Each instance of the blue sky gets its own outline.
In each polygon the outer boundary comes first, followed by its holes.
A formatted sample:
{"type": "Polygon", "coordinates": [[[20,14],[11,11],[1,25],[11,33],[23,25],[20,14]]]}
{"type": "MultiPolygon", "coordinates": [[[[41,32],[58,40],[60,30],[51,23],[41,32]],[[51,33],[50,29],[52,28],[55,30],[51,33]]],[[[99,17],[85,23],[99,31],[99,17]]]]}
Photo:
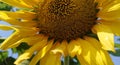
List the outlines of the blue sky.
{"type": "MultiPolygon", "coordinates": [[[[0,36],[2,36],[2,38],[6,38],[13,32],[11,31],[6,31],[0,30],[0,36]]],[[[120,57],[116,56],[110,55],[115,65],[120,65],[120,57]]],[[[9,56],[11,56],[15,58],[17,58],[18,55],[16,54],[12,54],[12,52],[13,51],[9,50],[9,56]]],[[[0,24],[10,25],[8,23],[1,21],[0,20],[0,24]]],[[[116,38],[117,38],[119,37],[115,37],[115,41],[116,42],[120,43],[120,40],[119,42],[116,38]]]]}

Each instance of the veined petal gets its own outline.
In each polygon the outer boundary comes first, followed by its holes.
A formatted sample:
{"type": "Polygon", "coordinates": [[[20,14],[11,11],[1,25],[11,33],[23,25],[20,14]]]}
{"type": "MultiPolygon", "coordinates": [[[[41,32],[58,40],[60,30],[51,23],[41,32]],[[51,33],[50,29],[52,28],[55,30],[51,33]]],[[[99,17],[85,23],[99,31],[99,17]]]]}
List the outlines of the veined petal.
{"type": "MultiPolygon", "coordinates": [[[[94,65],[99,65],[101,64],[97,64],[99,63],[95,61],[99,59],[96,58],[98,54],[98,50],[91,45],[90,44],[90,43],[86,41],[81,39],[77,39],[77,41],[81,44],[81,48],[83,48],[82,51],[81,56],[80,54],[81,58],[86,62],[83,64],[94,65]]],[[[103,65],[102,63],[101,65],[103,65]]],[[[78,57],[79,59],[79,56],[78,57]]]]}
{"type": "Polygon", "coordinates": [[[109,27],[112,31],[114,33],[119,36],[120,36],[120,30],[117,29],[120,28],[120,20],[115,20],[109,21],[101,20],[100,22],[105,25],[109,27]]]}
{"type": "Polygon", "coordinates": [[[81,64],[82,65],[89,65],[89,63],[84,59],[82,55],[77,55],[77,57],[79,61],[81,64]]]}
{"type": "Polygon", "coordinates": [[[0,48],[4,50],[8,49],[10,45],[14,45],[14,43],[15,43],[21,39],[25,37],[32,36],[30,35],[35,35],[36,33],[37,32],[33,29],[31,28],[27,28],[21,27],[23,28],[17,27],[12,26],[11,29],[12,27],[15,31],[12,35],[7,38],[0,46],[0,48]]]}
{"type": "Polygon", "coordinates": [[[98,13],[98,17],[102,18],[100,19],[108,20],[112,20],[119,19],[120,17],[120,15],[117,14],[120,14],[119,10],[120,11],[120,9],[118,10],[109,12],[103,12],[105,13],[100,12],[98,13]]]}
{"type": "Polygon", "coordinates": [[[36,65],[36,64],[40,59],[44,57],[47,52],[49,51],[52,46],[53,42],[53,40],[52,40],[48,42],[46,46],[45,46],[34,56],[29,65],[36,65]]]}
{"type": "Polygon", "coordinates": [[[39,4],[38,0],[21,0],[23,1],[27,4],[30,5],[34,6],[33,7],[39,4]]]}
{"type": "Polygon", "coordinates": [[[80,43],[76,42],[76,40],[72,40],[68,45],[68,52],[71,57],[73,57],[78,54],[81,54],[81,48],[80,43]]]}
{"type": "Polygon", "coordinates": [[[108,5],[103,7],[102,11],[106,12],[104,11],[108,12],[106,11],[111,11],[118,10],[119,6],[120,0],[108,0],[110,1],[106,0],[107,3],[108,1],[108,5]]]}
{"type": "Polygon", "coordinates": [[[106,6],[103,7],[105,8],[103,8],[99,11],[98,16],[99,17],[106,20],[111,20],[120,18],[120,15],[117,14],[120,14],[119,10],[120,12],[120,1],[116,0],[112,0],[114,1],[110,3],[106,6]]]}
{"type": "Polygon", "coordinates": [[[86,36],[83,38],[87,41],[91,43],[90,44],[94,47],[99,50],[100,48],[101,50],[102,46],[100,42],[96,39],[91,37],[86,36]]]}
{"type": "MultiPolygon", "coordinates": [[[[18,19],[14,19],[15,17],[14,18],[10,17],[10,15],[7,14],[8,12],[6,13],[2,11],[0,11],[0,20],[2,20],[7,22],[13,25],[18,25],[18,26],[25,26],[25,27],[35,26],[36,24],[36,23],[31,21],[30,19],[29,22],[27,22],[23,20],[23,21],[20,21],[19,18],[18,19]]],[[[17,14],[16,17],[17,17],[17,14]]],[[[10,14],[10,13],[9,13],[10,14]]],[[[11,14],[12,15],[12,14],[11,14]]],[[[33,17],[34,17],[34,16],[33,17]]]]}
{"type": "Polygon", "coordinates": [[[12,30],[14,29],[10,26],[2,25],[0,23],[0,30],[12,30]]]}
{"type": "Polygon", "coordinates": [[[16,42],[20,39],[21,39],[20,35],[19,34],[19,30],[16,29],[12,27],[14,30],[17,30],[9,37],[0,45],[0,49],[6,50],[7,48],[8,50],[8,46],[14,43],[15,42],[16,42]]]}
{"type": "Polygon", "coordinates": [[[36,35],[38,31],[35,27],[30,27],[32,28],[27,27],[23,27],[13,26],[14,27],[18,30],[19,30],[19,35],[24,38],[24,37],[33,36],[31,35],[36,35]]]}
{"type": "Polygon", "coordinates": [[[27,22],[21,22],[17,20],[13,19],[1,19],[6,22],[7,22],[12,25],[15,26],[13,25],[18,26],[28,27],[32,27],[36,26],[36,23],[31,21],[27,22]]]}
{"type": "Polygon", "coordinates": [[[115,0],[96,0],[97,4],[98,2],[98,7],[102,8],[109,4],[113,2],[115,0]]]}
{"type": "Polygon", "coordinates": [[[111,32],[110,28],[102,24],[98,24],[94,26],[92,30],[94,31],[92,32],[96,31],[97,34],[100,41],[102,45],[103,49],[113,51],[115,51],[114,46],[114,35],[112,31],[111,32]]]}
{"type": "Polygon", "coordinates": [[[34,2],[38,3],[43,0],[33,0],[34,2]]]}
{"type": "Polygon", "coordinates": [[[3,12],[0,11],[0,20],[3,19],[9,19],[8,15],[3,12]]]}
{"type": "Polygon", "coordinates": [[[105,50],[100,50],[100,53],[104,63],[104,65],[114,65],[114,64],[111,59],[107,51],[105,50]]]}
{"type": "MultiPolygon", "coordinates": [[[[81,45],[82,49],[83,47],[82,52],[79,56],[78,54],[77,56],[79,60],[80,61],[84,61],[82,62],[83,64],[84,65],[105,65],[104,60],[104,59],[101,59],[105,56],[103,56],[102,56],[100,51],[102,50],[100,48],[96,48],[93,46],[92,45],[94,44],[92,44],[87,41],[80,39],[78,39],[78,42],[82,44],[81,45]]],[[[105,57],[105,59],[107,59],[111,59],[110,60],[112,59],[108,58],[105,57]]],[[[106,63],[108,63],[110,62],[107,62],[107,60],[106,61],[106,63]]],[[[109,65],[113,65],[113,63],[111,62],[112,64],[109,65]]],[[[93,42],[92,41],[92,43],[93,43],[93,42]]],[[[106,56],[107,56],[107,55],[106,54],[106,56]]],[[[109,55],[108,54],[108,56],[109,56],[109,55]]]]}
{"type": "Polygon", "coordinates": [[[1,15],[6,16],[9,20],[10,18],[17,19],[21,19],[30,20],[35,19],[36,15],[35,17],[35,13],[26,11],[18,11],[14,12],[4,11],[0,11],[0,15],[3,16],[1,15]]]}
{"type": "Polygon", "coordinates": [[[43,36],[41,35],[37,35],[35,36],[27,37],[23,38],[15,43],[11,45],[8,46],[8,48],[14,48],[18,46],[23,42],[25,42],[29,45],[33,45],[37,43],[37,42],[42,40],[43,38],[43,36]]]}
{"type": "Polygon", "coordinates": [[[68,45],[67,41],[63,41],[59,46],[59,43],[56,43],[56,44],[51,51],[51,52],[55,54],[60,53],[66,56],[68,54],[67,49],[67,43],[68,45]]]}
{"type": "Polygon", "coordinates": [[[37,43],[27,50],[21,55],[20,55],[16,61],[13,63],[17,65],[18,64],[22,61],[26,59],[29,59],[36,50],[37,52],[37,49],[42,49],[47,43],[47,38],[44,39],[37,43]]]}
{"type": "Polygon", "coordinates": [[[98,59],[96,60],[100,65],[104,64],[102,65],[113,65],[113,63],[107,51],[104,50],[100,47],[102,47],[99,41],[94,38],[90,37],[85,37],[85,40],[89,42],[91,45],[97,49],[100,55],[95,57],[98,59]]]}
{"type": "Polygon", "coordinates": [[[25,8],[32,8],[32,6],[27,4],[21,0],[11,0],[13,1],[9,0],[0,0],[2,1],[13,6],[25,8]]]}
{"type": "Polygon", "coordinates": [[[61,59],[61,54],[60,53],[54,54],[47,53],[44,58],[43,57],[40,61],[40,65],[61,65],[61,60],[60,57],[61,59]]]}
{"type": "Polygon", "coordinates": [[[45,37],[42,35],[37,35],[39,34],[29,37],[24,38],[17,42],[16,43],[26,42],[29,46],[30,44],[30,46],[35,44],[43,39],[45,37]]]}

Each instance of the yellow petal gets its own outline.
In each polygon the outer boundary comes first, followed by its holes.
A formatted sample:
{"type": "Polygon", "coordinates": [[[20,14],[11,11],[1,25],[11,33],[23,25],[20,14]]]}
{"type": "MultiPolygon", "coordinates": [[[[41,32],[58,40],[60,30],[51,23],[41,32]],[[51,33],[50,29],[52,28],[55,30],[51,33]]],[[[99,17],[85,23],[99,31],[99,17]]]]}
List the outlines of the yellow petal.
{"type": "Polygon", "coordinates": [[[114,64],[111,59],[108,52],[104,50],[100,50],[100,53],[104,63],[104,65],[114,65],[114,64]]]}
{"type": "MultiPolygon", "coordinates": [[[[6,41],[5,39],[6,43],[5,44],[9,43],[9,45],[6,48],[13,48],[16,47],[21,44],[20,43],[23,41],[24,38],[36,35],[36,31],[34,29],[31,28],[24,28],[23,26],[21,30],[20,28],[17,28],[20,31],[17,33],[18,35],[15,37],[15,39],[11,38],[11,39],[9,39],[9,41],[6,41]],[[10,43],[9,41],[12,41],[12,39],[13,39],[13,42],[10,43]]],[[[4,43],[4,42],[3,43],[4,43]]]]}
{"type": "Polygon", "coordinates": [[[18,64],[22,61],[26,59],[30,59],[32,55],[36,50],[37,52],[37,49],[42,49],[47,43],[47,38],[46,38],[41,41],[37,43],[27,50],[21,55],[20,55],[16,61],[13,63],[17,65],[18,64]]]}
{"type": "Polygon", "coordinates": [[[109,27],[110,27],[110,28],[112,31],[114,33],[119,36],[120,36],[120,30],[117,29],[120,28],[120,20],[116,20],[106,21],[101,20],[103,21],[100,21],[101,23],[109,27]]]}
{"type": "Polygon", "coordinates": [[[41,35],[37,34],[37,35],[29,37],[24,38],[17,42],[16,43],[26,42],[27,44],[31,46],[32,45],[36,44],[37,42],[42,40],[43,39],[43,35],[41,35]]]}
{"type": "MultiPolygon", "coordinates": [[[[22,38],[19,36],[19,30],[16,29],[16,31],[10,36],[0,45],[0,49],[2,49],[5,50],[8,49],[8,46],[14,43],[14,42],[17,42],[17,41],[22,38]]],[[[15,28],[14,28],[15,29],[15,28]]]]}
{"type": "Polygon", "coordinates": [[[76,42],[76,40],[72,40],[68,45],[68,52],[71,57],[75,57],[74,56],[81,53],[81,48],[80,43],[76,42]]]}
{"type": "Polygon", "coordinates": [[[118,12],[120,9],[120,3],[116,4],[115,5],[110,7],[108,10],[108,12],[115,11],[117,10],[118,12]]]}
{"type": "Polygon", "coordinates": [[[52,46],[53,42],[53,40],[51,40],[51,42],[50,40],[46,46],[45,46],[34,56],[29,65],[36,65],[36,64],[39,60],[45,56],[45,54],[49,51],[52,46]]]}
{"type": "MultiPolygon", "coordinates": [[[[7,13],[2,11],[0,11],[0,20],[6,21],[7,22],[13,25],[15,25],[27,27],[28,25],[28,27],[33,26],[37,25],[36,24],[36,23],[29,20],[28,21],[30,22],[24,22],[24,20],[22,21],[19,20],[19,16],[18,19],[15,19],[15,17],[11,14],[10,13],[12,12],[9,12],[9,15],[7,14],[8,12],[7,13]],[[10,18],[10,16],[11,16],[11,17],[10,18]],[[11,18],[12,17],[14,18],[11,18]]],[[[16,13],[16,18],[17,18],[18,15],[16,13]]],[[[14,14],[15,14],[15,13],[14,12],[14,14]]],[[[19,12],[19,14],[20,14],[20,13],[19,12]]],[[[30,13],[30,15],[31,15],[31,14],[30,13]]],[[[26,14],[26,16],[27,16],[27,15],[26,14]]],[[[23,16],[22,15],[22,17],[23,17],[23,16]]],[[[28,17],[29,19],[29,16],[28,17]]],[[[34,17],[34,16],[33,15],[33,17],[34,17]]]]}
{"type": "Polygon", "coordinates": [[[119,16],[120,12],[120,1],[116,0],[112,0],[114,1],[108,4],[108,5],[103,8],[101,8],[103,9],[99,11],[98,16],[99,17],[106,20],[111,20],[120,18],[120,14],[119,16]]]}
{"type": "MultiPolygon", "coordinates": [[[[105,53],[103,51],[101,51],[101,48],[97,48],[93,46],[93,44],[92,43],[96,44],[96,43],[92,42],[91,41],[89,42],[89,41],[85,41],[86,40],[78,39],[78,42],[81,43],[81,48],[84,48],[82,49],[82,53],[80,55],[77,55],[77,57],[81,63],[82,65],[105,65],[105,63],[108,63],[109,64],[109,63],[112,63],[112,64],[109,65],[113,65],[113,63],[112,62],[107,62],[107,59],[112,60],[110,59],[109,54],[106,55],[104,54],[105,56],[102,55],[101,53],[105,53]],[[106,58],[105,56],[107,56],[106,58]],[[103,59],[104,56],[104,59],[103,59]],[[108,55],[108,56],[107,55],[108,55]]],[[[94,40],[93,40],[94,41],[94,40]]]]}
{"type": "Polygon", "coordinates": [[[59,46],[59,43],[54,43],[58,45],[55,45],[53,49],[50,51],[55,54],[60,53],[66,56],[68,54],[67,49],[67,43],[68,45],[67,41],[63,41],[59,46]]]}
{"type": "Polygon", "coordinates": [[[10,18],[17,19],[25,19],[30,20],[35,19],[36,15],[35,17],[35,13],[26,11],[18,11],[14,12],[4,11],[0,11],[0,15],[3,16],[1,15],[5,16],[10,19],[10,18]]]}
{"type": "Polygon", "coordinates": [[[120,17],[119,13],[120,15],[120,8],[119,10],[108,12],[103,12],[105,13],[100,12],[98,13],[98,17],[100,17],[102,19],[106,20],[110,20],[119,19],[120,17]]]}
{"type": "Polygon", "coordinates": [[[12,26],[1,25],[0,23],[0,30],[14,30],[10,27],[12,26]]]}
{"type": "Polygon", "coordinates": [[[32,6],[27,4],[21,0],[1,0],[1,1],[11,5],[13,6],[25,8],[32,8],[32,6]]]}
{"type": "Polygon", "coordinates": [[[6,50],[6,49],[15,47],[19,45],[21,43],[17,44],[15,43],[17,42],[23,38],[31,36],[36,34],[36,31],[35,31],[30,28],[25,29],[25,28],[22,29],[14,28],[15,30],[15,32],[6,39],[0,46],[1,49],[6,50]]]}
{"type": "Polygon", "coordinates": [[[13,26],[16,28],[20,31],[20,35],[22,35],[24,37],[34,35],[36,35],[39,30],[34,27],[28,28],[30,27],[19,27],[13,26]]]}
{"type": "MultiPolygon", "coordinates": [[[[27,27],[23,28],[25,27],[20,28],[22,27],[16,27],[12,26],[11,28],[12,28],[16,31],[6,39],[0,46],[1,49],[5,50],[12,47],[9,45],[13,45],[13,48],[15,43],[23,38],[28,37],[34,35],[36,35],[37,31],[33,28],[34,29],[30,28],[25,28],[27,27]],[[10,46],[10,47],[9,48],[9,46],[10,46]]],[[[19,44],[18,43],[18,45],[19,45],[19,44]]]]}
{"type": "Polygon", "coordinates": [[[8,46],[8,48],[14,48],[18,46],[23,42],[25,42],[29,45],[33,45],[37,43],[37,42],[42,40],[43,38],[43,36],[41,35],[34,35],[36,36],[27,37],[23,38],[15,43],[11,45],[8,46]]]}
{"type": "Polygon", "coordinates": [[[28,0],[30,1],[26,0],[21,0],[24,1],[26,4],[30,5],[35,6],[39,4],[40,3],[35,0],[28,0]]]}
{"type": "Polygon", "coordinates": [[[83,57],[82,55],[77,55],[77,57],[81,65],[90,65],[83,57]]]}
{"type": "Polygon", "coordinates": [[[57,53],[58,54],[53,54],[47,53],[47,55],[43,58],[40,60],[40,65],[61,65],[61,54],[57,53]]]}
{"type": "Polygon", "coordinates": [[[91,37],[86,36],[84,37],[86,41],[88,41],[91,45],[97,49],[101,49],[102,47],[101,43],[96,39],[91,37]]]}
{"type": "Polygon", "coordinates": [[[103,49],[113,51],[115,51],[114,46],[114,35],[110,29],[110,28],[102,24],[98,24],[94,26],[92,30],[96,31],[99,39],[102,45],[103,49]]]}
{"type": "Polygon", "coordinates": [[[113,63],[107,51],[104,50],[100,47],[102,47],[99,41],[94,38],[90,37],[85,37],[85,40],[89,42],[92,46],[96,48],[97,51],[98,49],[98,51],[100,55],[101,56],[96,56],[97,60],[95,61],[99,62],[99,64],[103,65],[101,64],[108,65],[113,65],[113,63]]]}
{"type": "Polygon", "coordinates": [[[101,9],[102,9],[115,1],[116,0],[96,0],[94,1],[98,3],[97,7],[101,9]]]}

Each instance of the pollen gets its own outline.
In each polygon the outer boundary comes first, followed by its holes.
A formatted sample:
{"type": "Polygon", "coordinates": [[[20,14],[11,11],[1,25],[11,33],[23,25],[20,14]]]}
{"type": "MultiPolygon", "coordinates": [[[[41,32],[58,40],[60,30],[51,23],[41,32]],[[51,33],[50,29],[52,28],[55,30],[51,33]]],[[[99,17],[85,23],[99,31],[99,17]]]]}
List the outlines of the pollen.
{"type": "Polygon", "coordinates": [[[79,38],[84,36],[89,32],[90,32],[92,27],[96,24],[96,9],[95,5],[94,0],[50,0],[39,4],[38,8],[36,8],[38,23],[38,27],[40,30],[40,32],[38,33],[43,34],[49,36],[51,38],[53,38],[57,40],[69,40],[79,38]]]}

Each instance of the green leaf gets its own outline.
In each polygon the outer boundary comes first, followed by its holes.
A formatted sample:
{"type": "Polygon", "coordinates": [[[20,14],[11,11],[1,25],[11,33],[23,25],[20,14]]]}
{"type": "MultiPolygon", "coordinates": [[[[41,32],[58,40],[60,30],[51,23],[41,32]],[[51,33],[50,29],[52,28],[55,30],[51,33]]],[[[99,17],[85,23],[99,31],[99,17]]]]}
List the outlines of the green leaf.
{"type": "Polygon", "coordinates": [[[98,39],[98,36],[96,34],[90,33],[86,35],[89,35],[87,36],[93,37],[97,39],[98,39]]]}
{"type": "Polygon", "coordinates": [[[13,53],[17,53],[17,49],[15,48],[11,48],[11,49],[13,53]]]}
{"type": "Polygon", "coordinates": [[[4,10],[9,11],[12,9],[12,6],[9,6],[9,5],[2,2],[0,2],[0,10],[4,10]]]}
{"type": "Polygon", "coordinates": [[[114,52],[108,52],[111,54],[115,56],[120,56],[120,49],[116,49],[116,50],[115,54],[114,52]]]}
{"type": "Polygon", "coordinates": [[[12,57],[7,57],[4,61],[0,63],[0,65],[16,65],[14,63],[15,59],[12,57]]]}
{"type": "Polygon", "coordinates": [[[0,43],[2,43],[4,40],[5,39],[0,39],[0,43]]]}
{"type": "Polygon", "coordinates": [[[13,53],[18,53],[19,55],[23,53],[23,52],[31,46],[27,45],[27,43],[23,43],[25,42],[21,43],[18,47],[14,48],[12,48],[13,53]]]}
{"type": "MultiPolygon", "coordinates": [[[[69,63],[69,65],[80,65],[79,61],[78,61],[77,57],[72,58],[72,57],[69,56],[69,62],[67,58],[67,60],[69,63]]],[[[65,59],[61,61],[62,64],[60,65],[64,65],[64,61],[65,59]]]]}
{"type": "Polygon", "coordinates": [[[8,51],[0,51],[0,62],[1,62],[8,57],[8,51]]]}
{"type": "Polygon", "coordinates": [[[120,48],[120,44],[115,43],[115,48],[120,48]]]}

